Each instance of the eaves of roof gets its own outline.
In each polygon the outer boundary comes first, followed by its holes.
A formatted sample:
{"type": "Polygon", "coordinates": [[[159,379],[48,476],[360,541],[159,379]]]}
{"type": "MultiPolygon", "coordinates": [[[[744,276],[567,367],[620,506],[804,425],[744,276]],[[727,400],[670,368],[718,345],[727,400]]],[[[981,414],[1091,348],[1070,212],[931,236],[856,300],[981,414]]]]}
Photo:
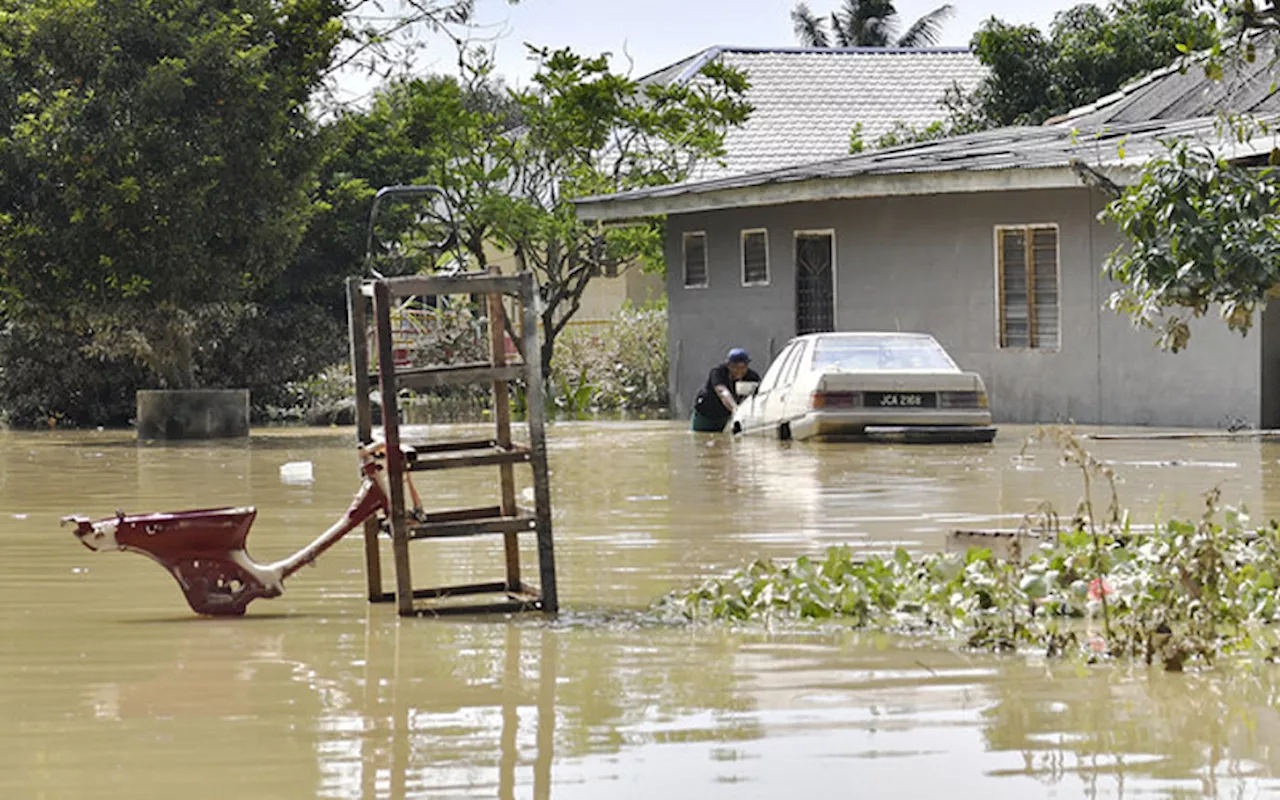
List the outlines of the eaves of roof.
{"type": "Polygon", "coordinates": [[[575,200],[578,214],[582,219],[608,221],[730,208],[869,197],[1081,187],[1081,181],[1072,165],[1083,162],[1118,184],[1127,183],[1169,140],[1194,139],[1227,158],[1245,158],[1268,152],[1278,143],[1276,134],[1260,134],[1244,143],[1220,136],[1216,117],[1189,120],[1149,122],[1082,132],[1066,126],[1005,128],[930,142],[911,144],[842,158],[771,171],[698,182],[669,185],[575,200]]]}

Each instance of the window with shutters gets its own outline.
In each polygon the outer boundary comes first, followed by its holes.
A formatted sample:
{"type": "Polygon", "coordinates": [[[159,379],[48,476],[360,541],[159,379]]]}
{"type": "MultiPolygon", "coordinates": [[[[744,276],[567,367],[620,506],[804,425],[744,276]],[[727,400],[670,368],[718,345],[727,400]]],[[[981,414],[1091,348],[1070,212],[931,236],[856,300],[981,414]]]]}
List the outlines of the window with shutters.
{"type": "Polygon", "coordinates": [[[1059,281],[1058,256],[1058,229],[1056,225],[1002,226],[996,229],[997,266],[999,316],[998,325],[999,347],[1006,348],[1059,349],[1060,343],[1059,281]]]}
{"type": "Polygon", "coordinates": [[[768,256],[768,246],[767,231],[763,229],[748,229],[741,232],[742,272],[742,286],[763,286],[769,284],[768,256]]]}
{"type": "Polygon", "coordinates": [[[683,236],[683,250],[684,284],[686,288],[706,287],[708,283],[706,236],[705,232],[685,232],[683,236]]]}

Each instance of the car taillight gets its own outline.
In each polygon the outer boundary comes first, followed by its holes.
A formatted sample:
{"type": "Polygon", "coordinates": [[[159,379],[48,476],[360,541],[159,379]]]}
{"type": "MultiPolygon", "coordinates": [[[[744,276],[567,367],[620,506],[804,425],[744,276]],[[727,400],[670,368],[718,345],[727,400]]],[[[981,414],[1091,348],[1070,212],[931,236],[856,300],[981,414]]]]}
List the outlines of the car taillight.
{"type": "Polygon", "coordinates": [[[813,409],[836,408],[846,408],[861,407],[863,403],[863,397],[861,392],[814,392],[811,397],[811,405],[813,409]]]}
{"type": "Polygon", "coordinates": [[[989,404],[987,394],[982,391],[944,391],[938,393],[939,408],[988,408],[989,404]]]}

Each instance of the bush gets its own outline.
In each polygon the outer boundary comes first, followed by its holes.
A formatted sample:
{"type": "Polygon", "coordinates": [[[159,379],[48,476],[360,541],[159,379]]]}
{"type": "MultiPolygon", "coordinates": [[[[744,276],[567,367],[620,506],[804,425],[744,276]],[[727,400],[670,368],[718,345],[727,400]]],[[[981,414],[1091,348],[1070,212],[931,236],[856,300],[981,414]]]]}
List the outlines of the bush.
{"type": "Polygon", "coordinates": [[[0,407],[4,423],[16,427],[126,425],[135,414],[135,390],[147,386],[145,371],[128,360],[89,357],[84,352],[86,339],[66,331],[10,322],[0,330],[0,407]]]}
{"type": "Polygon", "coordinates": [[[665,303],[640,308],[623,307],[610,322],[597,325],[579,325],[568,328],[558,337],[552,363],[553,376],[547,391],[564,411],[577,412],[591,410],[632,411],[666,408],[668,401],[667,319],[665,303]]]}

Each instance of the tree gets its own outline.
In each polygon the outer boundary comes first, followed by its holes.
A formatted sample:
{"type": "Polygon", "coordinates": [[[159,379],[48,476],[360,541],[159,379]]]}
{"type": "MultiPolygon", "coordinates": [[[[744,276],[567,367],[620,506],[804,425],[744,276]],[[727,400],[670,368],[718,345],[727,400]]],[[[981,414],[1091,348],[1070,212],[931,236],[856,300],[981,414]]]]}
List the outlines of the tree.
{"type": "Polygon", "coordinates": [[[1215,305],[1229,329],[1247,334],[1256,312],[1280,285],[1280,177],[1272,167],[1259,170],[1233,166],[1194,145],[1180,143],[1145,167],[1138,181],[1107,206],[1104,217],[1115,221],[1127,243],[1109,257],[1104,272],[1121,286],[1111,296],[1109,305],[1141,326],[1158,330],[1160,347],[1176,352],[1187,346],[1191,332],[1182,312],[1192,317],[1204,316],[1215,305]]]}
{"type": "Polygon", "coordinates": [[[1114,0],[1105,11],[1092,4],[1081,4],[1055,15],[1048,39],[1032,25],[1012,25],[990,17],[972,39],[972,47],[979,60],[991,70],[971,99],[978,115],[992,126],[1039,123],[1110,93],[1132,78],[1169,65],[1187,53],[1209,47],[1217,35],[1217,18],[1197,0],[1114,0]]]}
{"type": "MultiPolygon", "coordinates": [[[[1104,264],[1104,274],[1119,284],[1108,305],[1143,327],[1158,331],[1160,347],[1177,352],[1188,345],[1191,335],[1188,319],[1204,316],[1215,308],[1229,329],[1245,335],[1251,328],[1257,311],[1278,294],[1280,274],[1280,149],[1273,149],[1265,165],[1256,158],[1234,164],[1215,154],[1206,143],[1176,142],[1144,165],[1136,183],[1121,190],[1100,215],[1116,223],[1125,241],[1104,264]]],[[[1207,76],[1217,79],[1257,58],[1268,58],[1273,69],[1280,55],[1276,7],[1248,2],[1215,4],[1225,22],[1200,60],[1207,76]]],[[[1222,113],[1220,131],[1237,141],[1273,138],[1274,127],[1250,114],[1222,113]]]]}
{"type": "Polygon", "coordinates": [[[938,42],[943,24],[955,14],[952,4],[945,4],[922,16],[900,35],[896,35],[899,28],[898,15],[891,0],[845,0],[843,7],[824,19],[813,14],[805,2],[798,2],[790,13],[796,36],[803,46],[812,48],[847,47],[862,47],[883,48],[888,47],[913,48],[933,46],[938,42]]]}
{"type": "Polygon", "coordinates": [[[13,6],[1,28],[0,71],[10,77],[0,94],[0,264],[6,317],[50,327],[75,326],[104,352],[132,351],[166,386],[185,387],[194,383],[194,331],[204,314],[225,315],[274,276],[290,256],[305,220],[311,152],[304,145],[310,126],[303,109],[342,33],[328,0],[303,0],[284,12],[265,0],[244,0],[221,8],[192,0],[162,5],[109,0],[88,4],[65,0],[13,6]]]}
{"type": "Polygon", "coordinates": [[[929,140],[1010,125],[1035,125],[1110,94],[1133,78],[1170,65],[1192,52],[1213,46],[1218,36],[1218,17],[1198,0],[1115,0],[1104,10],[1092,4],[1081,4],[1055,15],[1048,39],[1033,25],[1011,25],[993,17],[984,22],[971,41],[972,50],[990,72],[970,95],[950,90],[944,100],[945,118],[920,128],[901,125],[881,138],[877,146],[929,140]]]}
{"type": "Polygon", "coordinates": [[[32,369],[0,372],[0,401],[30,417],[60,414],[87,423],[103,408],[126,409],[136,383],[173,387],[282,380],[308,364],[304,352],[280,347],[281,320],[266,305],[290,294],[285,270],[314,210],[308,194],[322,150],[308,106],[341,63],[352,58],[372,67],[399,56],[388,44],[403,27],[460,19],[471,7],[465,0],[418,0],[378,28],[347,15],[362,13],[372,0],[155,0],[0,0],[0,318],[5,326],[0,351],[32,369]],[[41,363],[105,386],[116,376],[118,397],[108,404],[83,402],[54,381],[30,384],[41,363]],[[49,353],[29,349],[43,341],[49,353]]]}
{"type": "Polygon", "coordinates": [[[513,251],[518,264],[536,275],[542,297],[543,373],[549,374],[555,339],[577,311],[589,280],[607,270],[638,261],[661,264],[662,225],[656,220],[645,226],[617,229],[580,221],[571,202],[576,198],[676,182],[687,179],[699,165],[722,155],[726,129],[744,123],[752,108],[743,98],[748,86],[746,74],[716,61],[704,66],[698,79],[682,84],[642,84],[611,71],[606,57],[586,58],[568,51],[536,50],[541,66],[530,89],[515,95],[524,126],[519,135],[502,138],[497,161],[508,171],[508,189],[500,200],[493,230],[497,242],[513,251]]]}
{"type": "Polygon", "coordinates": [[[539,360],[548,375],[556,339],[576,312],[589,281],[606,269],[636,262],[661,263],[661,225],[657,222],[619,230],[579,221],[571,201],[577,197],[669,183],[686,178],[698,164],[721,155],[725,130],[744,121],[751,108],[741,99],[748,85],[743,73],[714,62],[696,80],[682,85],[643,85],[611,70],[606,57],[587,58],[566,50],[533,50],[540,64],[530,87],[514,91],[495,82],[484,59],[470,58],[462,79],[440,78],[395,82],[382,89],[368,113],[347,115],[341,123],[349,136],[338,170],[327,180],[368,191],[379,183],[430,183],[444,188],[446,203],[430,213],[436,232],[413,234],[413,218],[390,219],[378,236],[404,250],[413,246],[412,235],[431,243],[456,242],[469,269],[484,265],[487,246],[511,251],[519,267],[535,274],[542,300],[540,311],[544,344],[539,360]]]}

